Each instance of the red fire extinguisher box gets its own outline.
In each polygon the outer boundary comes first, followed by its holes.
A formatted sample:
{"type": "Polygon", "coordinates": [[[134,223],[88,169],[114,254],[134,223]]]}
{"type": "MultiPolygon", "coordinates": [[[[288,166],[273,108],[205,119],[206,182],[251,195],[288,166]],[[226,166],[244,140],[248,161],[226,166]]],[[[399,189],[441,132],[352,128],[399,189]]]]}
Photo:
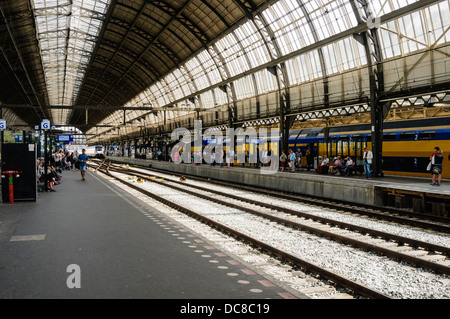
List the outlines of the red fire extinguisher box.
{"type": "MultiPolygon", "coordinates": [[[[37,185],[36,144],[31,144],[18,143],[14,144],[2,144],[2,163],[1,172],[14,171],[21,172],[13,175],[13,189],[14,201],[37,201],[37,185]]],[[[3,203],[10,203],[10,198],[9,193],[10,191],[8,174],[3,174],[4,178],[2,176],[2,199],[3,203]]]]}

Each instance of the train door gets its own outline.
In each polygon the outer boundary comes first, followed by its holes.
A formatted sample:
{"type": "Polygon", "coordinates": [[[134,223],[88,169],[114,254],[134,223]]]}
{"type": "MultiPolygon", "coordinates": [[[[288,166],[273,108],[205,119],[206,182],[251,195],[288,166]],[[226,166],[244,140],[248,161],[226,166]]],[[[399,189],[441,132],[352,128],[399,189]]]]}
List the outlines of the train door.
{"type": "Polygon", "coordinates": [[[318,141],[318,156],[317,161],[319,166],[320,165],[323,159],[323,156],[326,155],[328,156],[328,141],[324,136],[320,136],[319,140],[318,141]]]}
{"type": "Polygon", "coordinates": [[[333,159],[338,156],[338,140],[337,136],[332,136],[328,141],[328,155],[330,159],[333,159]]]}
{"type": "Polygon", "coordinates": [[[341,135],[339,136],[338,145],[338,156],[341,156],[341,158],[345,158],[349,153],[349,136],[347,135],[341,135]]]}
{"type": "Polygon", "coordinates": [[[310,156],[311,157],[307,158],[307,167],[317,169],[318,153],[318,141],[316,142],[311,142],[308,144],[308,148],[310,152],[310,156]]]}
{"type": "Polygon", "coordinates": [[[162,150],[162,154],[164,162],[165,161],[169,161],[169,160],[171,156],[171,152],[173,144],[174,146],[173,142],[172,145],[169,141],[165,140],[163,143],[162,150]]]}
{"type": "Polygon", "coordinates": [[[302,153],[301,166],[307,168],[308,170],[310,169],[314,169],[316,165],[316,163],[315,159],[317,159],[318,153],[318,140],[317,140],[313,138],[307,138],[302,140],[302,143],[300,147],[298,147],[298,143],[296,150],[300,148],[302,153]]]}
{"type": "Polygon", "coordinates": [[[357,159],[357,157],[360,157],[362,153],[363,147],[363,135],[361,134],[355,134],[350,137],[349,144],[349,155],[355,162],[357,159]]]}
{"type": "MultiPolygon", "coordinates": [[[[370,150],[372,150],[372,138],[371,133],[370,133],[365,136],[365,142],[363,144],[363,148],[365,147],[366,147],[370,150]]],[[[363,153],[363,149],[361,151],[361,157],[363,153]]]]}
{"type": "Polygon", "coordinates": [[[273,136],[271,137],[269,147],[268,152],[270,152],[270,155],[276,157],[278,160],[281,154],[281,147],[282,149],[281,136],[279,135],[277,136],[273,136]]]}
{"type": "Polygon", "coordinates": [[[170,161],[171,159],[171,157],[172,145],[169,145],[169,144],[167,141],[163,147],[163,159],[166,161],[170,161]]]}
{"type": "MultiPolygon", "coordinates": [[[[296,152],[299,148],[300,149],[302,153],[301,164],[300,162],[301,167],[306,167],[307,165],[306,152],[308,144],[307,145],[306,136],[308,131],[309,133],[309,129],[307,129],[299,132],[297,138],[296,137],[294,146],[292,150],[296,152]]],[[[287,152],[290,150],[286,150],[286,155],[290,154],[287,152]]]]}

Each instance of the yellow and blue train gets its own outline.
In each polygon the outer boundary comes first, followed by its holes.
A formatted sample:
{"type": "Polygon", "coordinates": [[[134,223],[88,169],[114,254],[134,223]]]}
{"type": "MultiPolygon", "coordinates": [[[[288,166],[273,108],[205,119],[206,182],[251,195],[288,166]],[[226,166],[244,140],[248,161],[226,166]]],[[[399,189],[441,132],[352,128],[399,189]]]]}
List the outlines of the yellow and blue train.
{"type": "MultiPolygon", "coordinates": [[[[439,118],[385,122],[383,127],[382,168],[384,174],[427,177],[431,174],[426,170],[435,146],[442,148],[444,157],[442,178],[450,178],[450,117],[439,118]]],[[[364,146],[372,150],[372,137],[370,124],[351,125],[324,128],[292,129],[289,134],[289,144],[286,155],[290,149],[296,152],[299,148],[305,156],[308,148],[315,164],[319,164],[322,156],[334,157],[339,156],[344,157],[349,156],[355,161],[362,158],[364,146]]],[[[272,154],[279,156],[281,152],[280,135],[265,138],[237,137],[235,143],[235,153],[245,153],[247,159],[261,149],[270,150],[272,154]]],[[[211,142],[216,143],[214,139],[203,139],[201,150],[211,142]]],[[[225,136],[221,143],[225,149],[230,141],[225,136]]],[[[195,147],[191,144],[191,153],[200,151],[200,147],[195,147]]],[[[303,155],[301,165],[307,167],[307,159],[303,155]]],[[[242,165],[235,159],[234,165],[242,165]]],[[[245,165],[256,166],[247,162],[245,165]]]]}
{"type": "MultiPolygon", "coordinates": [[[[383,174],[413,176],[431,176],[426,169],[436,146],[442,149],[444,157],[442,178],[450,178],[450,117],[442,118],[412,120],[389,122],[384,123],[383,130],[382,161],[383,174]]],[[[355,160],[362,158],[364,146],[372,150],[372,137],[370,124],[341,126],[326,128],[317,128],[291,131],[289,139],[289,148],[294,150],[301,149],[303,154],[309,148],[314,157],[326,155],[330,157],[341,156],[350,156],[355,160]]]]}

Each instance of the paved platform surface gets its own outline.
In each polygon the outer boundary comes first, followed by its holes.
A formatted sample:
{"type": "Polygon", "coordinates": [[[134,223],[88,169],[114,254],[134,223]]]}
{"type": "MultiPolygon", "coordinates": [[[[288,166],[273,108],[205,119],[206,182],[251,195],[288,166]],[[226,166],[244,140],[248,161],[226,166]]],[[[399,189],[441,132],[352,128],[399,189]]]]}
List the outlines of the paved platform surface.
{"type": "Polygon", "coordinates": [[[301,298],[305,297],[268,281],[266,277],[254,271],[228,254],[215,247],[213,243],[205,243],[204,239],[170,219],[161,212],[147,205],[93,173],[89,171],[85,182],[81,181],[79,172],[64,171],[61,185],[55,186],[56,192],[40,193],[37,202],[0,203],[0,299],[18,298],[112,298],[193,299],[260,299],[267,298],[280,299],[301,298]],[[182,235],[183,241],[172,235],[175,231],[182,235]],[[68,284],[80,284],[81,288],[68,288],[68,284]],[[164,230],[160,223],[168,225],[164,230]]]}

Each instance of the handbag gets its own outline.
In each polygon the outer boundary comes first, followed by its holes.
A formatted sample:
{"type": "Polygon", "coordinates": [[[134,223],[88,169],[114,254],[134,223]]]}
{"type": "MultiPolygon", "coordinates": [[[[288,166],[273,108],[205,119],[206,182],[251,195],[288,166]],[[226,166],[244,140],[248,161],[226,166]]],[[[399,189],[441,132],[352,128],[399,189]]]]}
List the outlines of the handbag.
{"type": "Polygon", "coordinates": [[[441,174],[441,168],[439,166],[435,166],[434,168],[433,166],[432,173],[433,174],[437,175],[441,174]]]}
{"type": "Polygon", "coordinates": [[[432,162],[430,161],[427,167],[427,171],[431,171],[432,166],[432,162]]]}

